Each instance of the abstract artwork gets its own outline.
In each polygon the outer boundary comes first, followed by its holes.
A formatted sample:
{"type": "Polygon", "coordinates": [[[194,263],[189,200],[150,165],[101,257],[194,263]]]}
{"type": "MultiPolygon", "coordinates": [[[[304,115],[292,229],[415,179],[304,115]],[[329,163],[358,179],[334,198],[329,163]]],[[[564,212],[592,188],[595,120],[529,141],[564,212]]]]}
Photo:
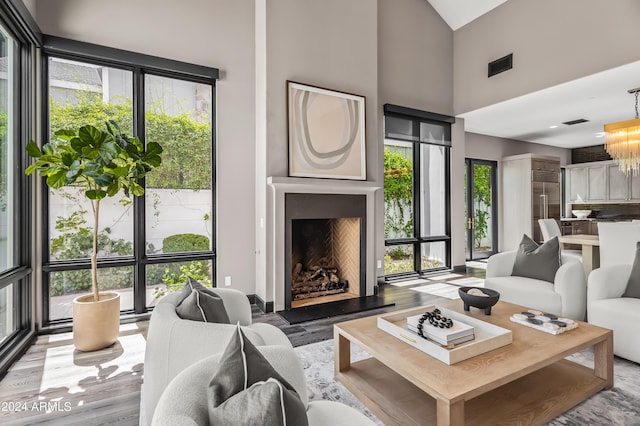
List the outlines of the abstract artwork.
{"type": "Polygon", "coordinates": [[[287,82],[288,86],[289,166],[289,175],[296,177],[307,177],[362,180],[366,180],[365,139],[365,101],[364,97],[291,82],[287,82]]]}

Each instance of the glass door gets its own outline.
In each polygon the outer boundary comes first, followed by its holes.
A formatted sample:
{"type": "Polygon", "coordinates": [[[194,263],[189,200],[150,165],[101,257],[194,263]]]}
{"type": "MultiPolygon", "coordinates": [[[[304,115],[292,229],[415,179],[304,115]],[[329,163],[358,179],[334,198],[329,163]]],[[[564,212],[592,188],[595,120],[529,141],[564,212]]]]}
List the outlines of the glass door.
{"type": "Polygon", "coordinates": [[[465,235],[466,245],[466,260],[472,260],[485,259],[497,252],[497,240],[498,242],[496,175],[497,165],[495,161],[472,159],[466,159],[465,180],[466,201],[465,206],[466,220],[465,227],[467,231],[465,235]]]}

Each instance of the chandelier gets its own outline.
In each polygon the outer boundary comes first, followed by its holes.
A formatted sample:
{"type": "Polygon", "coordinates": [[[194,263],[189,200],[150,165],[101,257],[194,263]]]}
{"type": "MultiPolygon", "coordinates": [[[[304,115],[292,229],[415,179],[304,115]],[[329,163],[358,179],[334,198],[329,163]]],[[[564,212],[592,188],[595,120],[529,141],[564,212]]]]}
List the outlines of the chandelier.
{"type": "Polygon", "coordinates": [[[621,171],[628,175],[633,172],[636,176],[640,171],[640,119],[638,113],[638,96],[640,92],[640,88],[628,90],[628,93],[635,94],[635,119],[617,122],[604,125],[605,139],[605,149],[618,164],[621,171]]]}

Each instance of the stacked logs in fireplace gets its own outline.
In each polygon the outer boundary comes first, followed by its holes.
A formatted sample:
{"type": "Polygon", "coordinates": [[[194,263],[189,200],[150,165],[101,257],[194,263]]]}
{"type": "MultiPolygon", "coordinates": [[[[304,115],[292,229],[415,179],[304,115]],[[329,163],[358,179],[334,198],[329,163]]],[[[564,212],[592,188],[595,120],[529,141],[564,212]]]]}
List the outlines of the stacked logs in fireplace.
{"type": "Polygon", "coordinates": [[[297,263],[292,272],[292,284],[291,288],[293,300],[298,300],[317,297],[346,292],[348,291],[348,280],[341,280],[338,274],[338,270],[336,267],[312,266],[307,270],[303,270],[303,264],[297,263]]]}

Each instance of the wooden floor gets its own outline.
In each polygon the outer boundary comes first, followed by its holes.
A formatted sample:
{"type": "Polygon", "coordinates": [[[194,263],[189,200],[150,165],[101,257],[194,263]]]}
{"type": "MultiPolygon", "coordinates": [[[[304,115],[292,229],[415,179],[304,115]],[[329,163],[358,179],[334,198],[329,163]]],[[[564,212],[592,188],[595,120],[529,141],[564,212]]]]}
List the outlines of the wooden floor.
{"type": "MultiPolygon", "coordinates": [[[[115,346],[99,351],[84,353],[74,350],[70,333],[39,336],[38,340],[10,370],[0,383],[0,424],[5,425],[138,425],[140,389],[142,378],[146,333],[148,322],[121,325],[120,337],[115,346]]],[[[382,285],[378,294],[396,306],[291,325],[275,313],[264,314],[253,305],[253,321],[273,324],[281,329],[288,335],[294,347],[333,338],[333,323],[356,318],[432,303],[436,296],[411,290],[411,288],[431,283],[437,284],[445,281],[434,275],[426,283],[404,286],[382,285]]],[[[456,277],[448,276],[447,280],[469,277],[484,278],[484,270],[470,267],[467,272],[456,277]]]]}

